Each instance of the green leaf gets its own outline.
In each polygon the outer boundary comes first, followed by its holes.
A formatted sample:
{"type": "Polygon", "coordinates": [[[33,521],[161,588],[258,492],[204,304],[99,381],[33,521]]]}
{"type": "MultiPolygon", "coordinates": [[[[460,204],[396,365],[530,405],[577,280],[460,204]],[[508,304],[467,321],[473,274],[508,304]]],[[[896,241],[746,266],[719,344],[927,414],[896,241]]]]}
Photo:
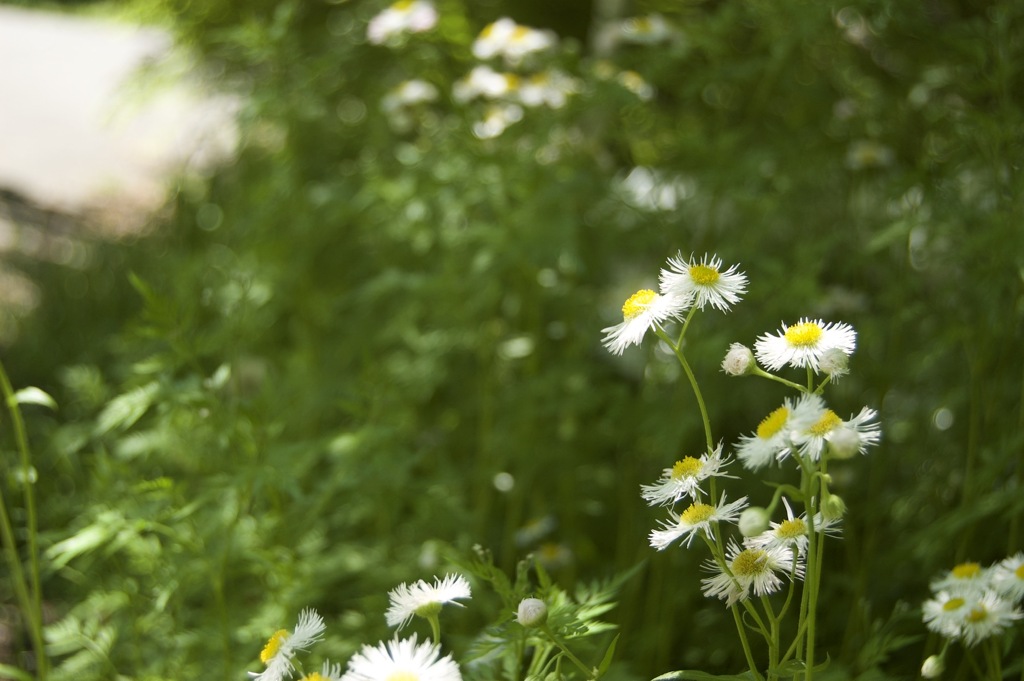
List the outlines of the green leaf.
{"type": "Polygon", "coordinates": [[[105,407],[97,419],[97,433],[103,435],[115,429],[127,429],[140,419],[154,402],[159,390],[159,385],[156,381],[146,385],[135,388],[112,399],[105,407]]]}
{"type": "Polygon", "coordinates": [[[606,672],[614,658],[614,654],[619,635],[617,634],[612,640],[605,653],[597,669],[597,673],[595,678],[599,678],[606,672]]]}
{"type": "Polygon", "coordinates": [[[716,675],[696,670],[680,670],[660,675],[651,681],[753,681],[754,677],[749,671],[741,674],[731,675],[716,675]]]}
{"type": "Polygon", "coordinates": [[[0,664],[0,678],[5,679],[10,679],[13,681],[32,681],[36,678],[26,672],[5,664],[0,664]]]}
{"type": "Polygon", "coordinates": [[[55,400],[47,393],[36,387],[26,387],[13,394],[14,401],[18,404],[34,404],[44,406],[56,411],[58,406],[55,400]]]}

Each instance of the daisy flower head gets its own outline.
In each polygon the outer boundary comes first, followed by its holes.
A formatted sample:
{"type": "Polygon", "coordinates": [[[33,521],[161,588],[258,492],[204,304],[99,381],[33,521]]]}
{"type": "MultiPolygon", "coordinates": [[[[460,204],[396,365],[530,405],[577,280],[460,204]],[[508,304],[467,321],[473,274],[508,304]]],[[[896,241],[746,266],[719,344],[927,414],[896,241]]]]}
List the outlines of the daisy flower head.
{"type": "Polygon", "coordinates": [[[641,289],[626,300],[622,307],[623,321],[615,326],[605,328],[601,331],[606,334],[602,342],[608,350],[614,354],[621,355],[627,346],[639,345],[648,331],[654,328],[660,328],[664,322],[674,319],[678,321],[689,304],[690,299],[672,294],[661,294],[649,289],[641,289]]]}
{"type": "Polygon", "coordinates": [[[410,584],[403,583],[389,593],[390,604],[386,614],[387,626],[397,626],[400,631],[415,615],[426,617],[436,616],[444,604],[451,603],[459,604],[455,600],[471,598],[470,584],[460,574],[449,574],[442,580],[436,577],[433,585],[423,580],[410,584]]]}
{"type": "MultiPolygon", "coordinates": [[[[797,324],[789,326],[784,323],[778,335],[764,334],[755,341],[755,354],[760,363],[773,370],[777,370],[787,365],[800,368],[809,367],[817,373],[820,368],[820,363],[830,350],[837,350],[848,356],[852,354],[856,345],[856,331],[846,323],[826,323],[820,320],[810,320],[803,317],[797,324]]],[[[834,357],[831,361],[835,367],[834,357]]]]}
{"type": "Polygon", "coordinates": [[[1024,599],[1024,553],[1019,552],[1013,556],[1006,558],[992,568],[991,577],[993,588],[1000,594],[1011,601],[1018,602],[1024,599]]]}
{"type": "MultiPolygon", "coordinates": [[[[780,523],[770,522],[770,528],[758,535],[744,539],[744,545],[748,548],[757,548],[766,550],[783,549],[789,550],[796,548],[799,555],[803,555],[806,551],[809,543],[810,526],[805,513],[796,518],[786,498],[781,497],[786,510],[787,519],[780,523]]],[[[833,520],[827,519],[819,513],[814,515],[814,532],[826,534],[838,534],[837,519],[833,520]]]]}
{"type": "Polygon", "coordinates": [[[972,603],[961,624],[961,631],[962,637],[967,645],[971,646],[985,639],[1001,634],[1015,620],[1021,619],[1022,613],[1014,607],[1012,603],[990,590],[985,592],[972,603]]]}
{"type": "Polygon", "coordinates": [[[945,591],[940,591],[932,599],[926,600],[922,606],[922,619],[928,629],[947,638],[955,639],[960,637],[962,622],[969,611],[967,599],[945,591]]]}
{"type": "Polygon", "coordinates": [[[328,661],[325,661],[322,666],[320,672],[313,672],[303,677],[299,681],[341,681],[342,675],[342,664],[332,664],[328,661]]]}
{"type": "Polygon", "coordinates": [[[458,665],[449,655],[442,657],[440,647],[428,641],[418,644],[415,633],[410,639],[400,640],[396,637],[388,642],[382,642],[375,646],[366,645],[349,660],[348,669],[340,681],[461,681],[461,674],[458,665]]]}
{"type": "Polygon", "coordinates": [[[727,552],[729,568],[727,573],[717,562],[710,560],[705,563],[705,567],[715,574],[702,580],[703,592],[706,597],[716,597],[725,601],[728,607],[749,597],[751,590],[757,597],[774,593],[780,589],[783,583],[778,573],[803,578],[803,566],[798,562],[794,564],[793,553],[787,548],[758,548],[754,547],[740,548],[735,542],[730,541],[727,552]]]}
{"type": "Polygon", "coordinates": [[[991,585],[990,578],[991,572],[976,562],[968,561],[955,566],[940,578],[932,582],[931,587],[933,592],[948,591],[958,595],[979,593],[989,589],[991,585]]]}
{"type": "Polygon", "coordinates": [[[663,293],[670,293],[694,299],[694,305],[702,311],[706,304],[725,312],[734,304],[738,302],[746,290],[747,278],[745,274],[737,271],[736,264],[722,272],[722,260],[715,256],[704,255],[698,264],[692,255],[688,262],[680,254],[668,260],[668,269],[663,269],[660,274],[661,289],[663,293]]]}
{"type": "Polygon", "coordinates": [[[652,485],[641,485],[642,497],[650,506],[660,506],[674,504],[688,495],[694,502],[703,491],[700,486],[703,481],[713,476],[730,477],[721,472],[723,466],[729,463],[729,458],[722,458],[722,447],[720,443],[714,451],[704,454],[699,458],[688,456],[675,462],[671,468],[666,468],[658,482],[652,485]]]}
{"type": "Polygon", "coordinates": [[[325,628],[324,620],[314,609],[306,608],[300,614],[296,625],[293,631],[279,630],[272,635],[260,654],[260,659],[266,666],[265,670],[258,674],[250,674],[251,678],[261,681],[280,681],[291,676],[294,670],[292,659],[298,650],[304,651],[320,639],[325,628]]]}
{"type": "Polygon", "coordinates": [[[427,0],[399,0],[379,13],[370,20],[367,29],[367,38],[371,44],[382,44],[406,33],[414,33],[428,31],[436,25],[438,20],[438,14],[433,4],[427,0]]]}
{"type": "Polygon", "coordinates": [[[849,458],[855,453],[864,454],[869,446],[874,446],[879,442],[881,435],[880,424],[876,422],[877,412],[866,407],[846,421],[842,420],[834,411],[826,407],[821,397],[809,394],[801,397],[794,409],[790,436],[794,447],[798,448],[801,455],[809,456],[815,461],[819,460],[827,448],[834,458],[849,458]]]}
{"type": "Polygon", "coordinates": [[[781,461],[790,454],[792,447],[790,436],[794,407],[787,397],[783,404],[769,414],[761,421],[753,435],[742,436],[736,446],[737,456],[746,468],[755,471],[759,470],[775,460],[781,461]]]}
{"type": "Polygon", "coordinates": [[[717,506],[695,501],[682,512],[669,521],[661,521],[662,529],[651,531],[649,539],[650,545],[660,551],[664,549],[677,540],[681,540],[688,547],[698,533],[703,532],[707,538],[712,538],[711,522],[735,522],[747,503],[747,496],[728,504],[724,493],[717,506]]]}
{"type": "Polygon", "coordinates": [[[526,56],[552,48],[558,42],[554,32],[535,29],[521,25],[509,18],[503,17],[486,26],[473,43],[472,50],[475,57],[482,60],[490,59],[501,55],[508,64],[515,65],[522,61],[526,56]]]}

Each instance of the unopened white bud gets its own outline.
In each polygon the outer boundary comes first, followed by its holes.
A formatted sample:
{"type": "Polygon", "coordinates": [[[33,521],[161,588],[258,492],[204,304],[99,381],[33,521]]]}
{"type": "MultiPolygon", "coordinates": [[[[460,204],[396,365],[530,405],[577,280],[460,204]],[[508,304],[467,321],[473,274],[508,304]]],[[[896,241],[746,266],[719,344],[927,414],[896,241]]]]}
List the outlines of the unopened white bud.
{"type": "Polygon", "coordinates": [[[819,361],[819,367],[821,371],[831,377],[834,383],[839,377],[849,374],[849,358],[847,354],[838,348],[832,348],[825,351],[819,361]]]}
{"type": "Polygon", "coordinates": [[[738,521],[738,526],[743,536],[750,537],[758,535],[768,529],[770,522],[769,514],[765,508],[752,506],[744,510],[741,514],[738,521]]]}
{"type": "Polygon", "coordinates": [[[525,598],[520,603],[517,610],[517,622],[524,627],[529,628],[533,628],[541,626],[546,622],[548,611],[546,604],[543,600],[536,598],[525,598]]]}
{"type": "Polygon", "coordinates": [[[861,447],[861,439],[859,433],[854,429],[846,425],[842,425],[834,429],[829,435],[828,442],[828,446],[830,457],[836,459],[847,459],[851,458],[859,452],[861,447]]]}
{"type": "Polygon", "coordinates": [[[744,345],[737,343],[732,343],[721,365],[724,372],[731,376],[740,376],[748,374],[752,372],[756,365],[752,351],[744,345]]]}
{"type": "Polygon", "coordinates": [[[820,509],[824,518],[828,520],[835,520],[843,517],[847,509],[845,502],[838,495],[828,494],[824,498],[820,509]]]}
{"type": "Polygon", "coordinates": [[[929,679],[937,678],[945,671],[944,662],[941,656],[937,655],[932,655],[927,658],[922,665],[921,670],[922,677],[929,679]]]}

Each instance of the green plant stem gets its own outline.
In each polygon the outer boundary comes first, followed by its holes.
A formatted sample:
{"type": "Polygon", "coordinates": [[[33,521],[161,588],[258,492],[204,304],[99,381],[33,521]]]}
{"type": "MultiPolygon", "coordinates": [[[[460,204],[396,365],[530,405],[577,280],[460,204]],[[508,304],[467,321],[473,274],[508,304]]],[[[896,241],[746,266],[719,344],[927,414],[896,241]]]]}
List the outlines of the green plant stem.
{"type": "MultiPolygon", "coordinates": [[[[673,351],[681,365],[689,381],[699,407],[705,432],[707,448],[710,453],[714,448],[709,416],[700,390],[694,374],[681,349],[683,334],[680,335],[679,343],[673,341],[662,329],[657,328],[656,333],[673,351]]],[[[688,317],[686,322],[688,325],[690,317],[688,317]]]]}
{"type": "Polygon", "coordinates": [[[798,455],[797,457],[801,467],[802,485],[807,516],[808,536],[807,560],[804,591],[807,596],[806,611],[802,614],[806,616],[806,629],[805,680],[810,681],[813,677],[813,671],[815,654],[816,618],[819,578],[822,554],[819,545],[822,538],[818,537],[814,524],[820,501],[820,495],[815,495],[816,472],[813,464],[810,460],[798,455]]]}
{"type": "Polygon", "coordinates": [[[431,614],[426,617],[431,626],[433,639],[436,644],[440,646],[440,631],[439,618],[437,614],[431,614]]]}
{"type": "Polygon", "coordinates": [[[736,626],[740,636],[741,642],[747,662],[749,668],[755,679],[762,681],[763,677],[758,670],[751,651],[749,643],[746,636],[743,622],[738,610],[735,605],[729,607],[733,614],[736,626]]]}
{"type": "Polygon", "coordinates": [[[5,543],[8,547],[7,554],[15,580],[15,587],[18,591],[36,655],[37,678],[42,681],[47,678],[48,666],[42,629],[42,603],[37,538],[37,517],[29,448],[23,420],[13,389],[2,362],[0,362],[0,386],[11,416],[21,469],[21,478],[23,483],[27,517],[29,573],[30,585],[26,585],[14,541],[13,527],[6,511],[6,503],[0,496],[0,505],[3,509],[3,531],[5,543]]]}
{"type": "Polygon", "coordinates": [[[794,389],[802,393],[807,391],[805,387],[776,375],[767,372],[756,366],[754,366],[750,374],[780,383],[786,386],[794,389]]]}
{"type": "Polygon", "coordinates": [[[586,675],[588,679],[596,679],[593,669],[587,667],[550,629],[546,624],[540,628],[563,653],[569,659],[586,675]]]}

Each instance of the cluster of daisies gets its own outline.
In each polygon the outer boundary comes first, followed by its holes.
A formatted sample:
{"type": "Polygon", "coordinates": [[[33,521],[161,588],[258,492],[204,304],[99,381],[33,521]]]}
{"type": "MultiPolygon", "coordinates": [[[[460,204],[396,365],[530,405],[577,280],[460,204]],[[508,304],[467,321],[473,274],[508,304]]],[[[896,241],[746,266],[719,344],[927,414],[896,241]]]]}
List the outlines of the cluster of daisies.
{"type": "MultiPolygon", "coordinates": [[[[465,105],[479,102],[481,117],[473,126],[475,136],[485,139],[498,137],[510,126],[524,118],[525,109],[541,107],[556,109],[564,107],[572,96],[582,91],[580,79],[552,66],[540,68],[545,54],[553,52],[558,46],[558,38],[553,32],[522,25],[505,16],[484,27],[472,45],[472,53],[479,63],[453,85],[451,95],[456,103],[465,105]]],[[[439,19],[438,11],[429,0],[400,0],[374,16],[367,25],[367,39],[372,44],[398,47],[408,35],[428,31],[435,27],[439,19]]],[[[381,107],[395,128],[403,130],[411,126],[416,111],[425,104],[439,100],[440,93],[436,85],[417,78],[402,82],[390,90],[382,100],[381,107]]],[[[650,43],[662,41],[672,34],[666,22],[659,16],[626,19],[614,34],[622,41],[650,43]]],[[[639,75],[632,71],[609,76],[642,99],[649,99],[654,92],[639,75]]]]}
{"type": "MultiPolygon", "coordinates": [[[[442,578],[435,578],[433,583],[422,580],[409,584],[403,583],[389,592],[389,606],[385,614],[386,623],[400,632],[416,616],[430,622],[434,640],[419,641],[416,635],[402,639],[396,634],[391,640],[364,646],[350,660],[344,673],[341,665],[325,661],[320,670],[302,675],[299,681],[462,681],[460,668],[450,655],[443,655],[439,644],[439,616],[445,604],[461,605],[458,601],[471,598],[471,587],[463,575],[449,574],[442,578]]],[[[294,630],[281,629],[272,635],[259,656],[266,669],[259,673],[249,673],[253,681],[280,681],[293,678],[301,668],[295,658],[298,652],[307,652],[311,646],[322,638],[325,627],[324,619],[311,608],[301,612],[294,630]]],[[[531,597],[521,600],[516,615],[516,621],[525,628],[543,627],[547,618],[547,605],[543,600],[531,597]]]]}
{"type": "MultiPolygon", "coordinates": [[[[443,606],[471,596],[470,584],[460,575],[450,574],[443,579],[436,578],[432,584],[422,580],[411,584],[403,583],[389,593],[389,607],[386,613],[386,622],[401,631],[415,615],[430,621],[435,634],[434,640],[418,641],[416,634],[401,640],[397,634],[392,640],[364,646],[352,657],[344,674],[341,665],[325,661],[320,670],[301,675],[301,681],[392,681],[397,678],[406,681],[461,681],[460,668],[450,655],[443,656],[438,641],[438,616],[443,606]]],[[[325,627],[324,619],[310,608],[302,611],[293,630],[281,630],[273,634],[259,656],[266,669],[262,672],[249,674],[255,681],[280,681],[293,678],[300,668],[295,659],[298,652],[305,652],[322,637],[325,627]]]]}
{"type": "MultiPolygon", "coordinates": [[[[768,509],[748,506],[746,497],[731,501],[715,492],[717,479],[733,477],[725,472],[730,461],[721,444],[697,456],[686,456],[664,470],[657,483],[641,486],[642,497],[652,506],[669,507],[671,517],[649,534],[650,545],[660,551],[675,543],[689,547],[698,536],[710,544],[717,559],[705,563],[712,575],[702,581],[705,596],[721,598],[730,606],[753,595],[762,596],[780,590],[785,579],[802,579],[811,535],[838,534],[838,523],[843,511],[841,499],[829,493],[824,479],[817,505],[823,512],[795,515],[787,498],[781,498],[787,517],[779,523],[771,522],[768,509]],[[719,526],[736,523],[743,537],[742,544],[730,540],[722,556],[719,526]]],[[[721,368],[732,376],[755,375],[777,380],[800,391],[798,399],[787,399],[761,421],[754,434],[741,437],[735,447],[736,459],[753,472],[793,456],[802,466],[821,467],[823,459],[848,458],[878,443],[881,435],[876,412],[866,407],[846,420],[834,413],[818,393],[825,383],[845,374],[856,343],[856,333],[848,324],[806,319],[757,338],[753,350],[738,343],[730,346],[721,368]],[[816,391],[769,373],[786,367],[806,369],[809,376],[825,375],[816,391]]],[[[679,353],[687,326],[695,312],[709,307],[725,313],[743,297],[748,279],[735,265],[727,268],[719,257],[706,254],[699,259],[676,254],[660,272],[658,290],[644,288],[628,298],[622,308],[623,322],[604,329],[604,345],[613,354],[622,354],[627,347],[640,344],[651,332],[679,353]],[[668,334],[681,324],[678,341],[668,334]]]]}
{"type": "MultiPolygon", "coordinates": [[[[1019,606],[1024,602],[1024,553],[1018,553],[986,568],[975,562],[961,563],[930,585],[934,596],[922,604],[923,620],[928,629],[939,634],[948,641],[959,641],[970,647],[990,638],[1001,635],[1014,621],[1024,617],[1019,606]]],[[[945,647],[942,654],[928,658],[922,671],[925,678],[935,678],[942,670],[945,647]]]]}

